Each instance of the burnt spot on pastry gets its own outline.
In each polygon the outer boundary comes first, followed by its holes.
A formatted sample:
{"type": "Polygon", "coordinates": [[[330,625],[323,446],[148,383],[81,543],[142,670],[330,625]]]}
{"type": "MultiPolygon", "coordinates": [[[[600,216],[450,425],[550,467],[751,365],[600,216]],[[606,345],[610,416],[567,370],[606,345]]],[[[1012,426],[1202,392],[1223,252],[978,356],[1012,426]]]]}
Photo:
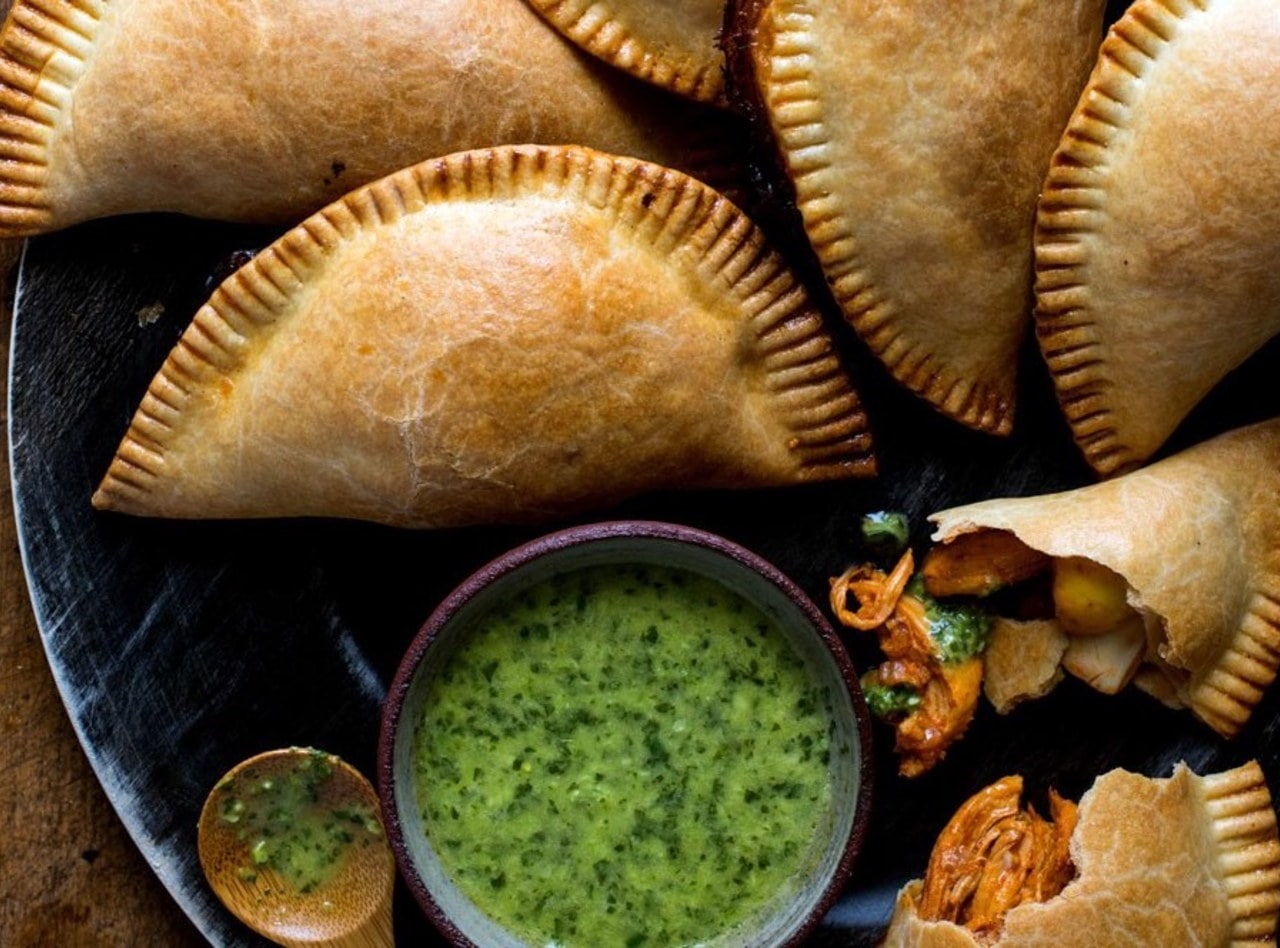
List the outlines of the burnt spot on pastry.
{"type": "Polygon", "coordinates": [[[330,163],[330,176],[326,176],[323,180],[324,187],[330,187],[339,180],[348,168],[345,163],[336,159],[330,163]]]}

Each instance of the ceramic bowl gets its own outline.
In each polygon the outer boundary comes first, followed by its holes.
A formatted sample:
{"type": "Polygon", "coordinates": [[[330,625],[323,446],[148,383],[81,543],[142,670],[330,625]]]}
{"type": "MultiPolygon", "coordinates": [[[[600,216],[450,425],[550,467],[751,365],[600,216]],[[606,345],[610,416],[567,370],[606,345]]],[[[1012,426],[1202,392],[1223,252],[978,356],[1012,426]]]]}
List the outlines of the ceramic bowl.
{"type": "MultiPolygon", "coordinates": [[[[838,636],[811,600],[779,570],[751,552],[719,536],[677,525],[642,521],[618,521],[578,527],[544,536],[497,558],[466,580],[433,612],[409,648],[390,687],[382,717],[378,767],[380,790],[389,837],[403,878],[426,914],[453,944],[502,948],[527,944],[484,913],[451,879],[425,829],[414,781],[414,741],[426,695],[454,647],[496,605],[555,575],[603,565],[650,565],[694,573],[729,589],[772,618],[804,665],[804,674],[828,693],[833,736],[828,764],[832,803],[820,824],[805,867],[787,880],[780,893],[748,922],[699,943],[706,945],[792,946],[808,934],[841,892],[858,850],[868,817],[871,785],[870,725],[854,670],[838,636]]],[[[501,820],[494,818],[491,832],[503,833],[501,820]]]]}

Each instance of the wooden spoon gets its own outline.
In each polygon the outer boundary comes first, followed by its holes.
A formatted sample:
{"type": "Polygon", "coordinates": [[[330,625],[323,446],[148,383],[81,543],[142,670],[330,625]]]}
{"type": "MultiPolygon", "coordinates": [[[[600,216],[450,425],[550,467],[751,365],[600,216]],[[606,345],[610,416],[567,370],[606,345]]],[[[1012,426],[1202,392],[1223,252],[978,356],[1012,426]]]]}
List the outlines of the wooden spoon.
{"type": "Polygon", "coordinates": [[[198,825],[199,860],[211,887],[227,908],[255,932],[283,946],[332,946],[336,948],[389,948],[394,945],[391,909],[395,864],[381,821],[378,798],[368,780],[338,757],[311,749],[292,748],[267,752],[238,764],[209,792],[198,825]]]}

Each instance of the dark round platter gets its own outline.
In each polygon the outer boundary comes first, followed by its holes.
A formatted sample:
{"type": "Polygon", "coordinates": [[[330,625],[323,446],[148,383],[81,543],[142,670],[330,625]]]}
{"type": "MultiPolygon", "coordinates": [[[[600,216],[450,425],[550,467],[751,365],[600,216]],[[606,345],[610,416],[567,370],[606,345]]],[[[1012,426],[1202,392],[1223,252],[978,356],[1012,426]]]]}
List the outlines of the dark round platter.
{"type": "MultiPolygon", "coordinates": [[[[418,533],[348,522],[154,522],[96,513],[88,502],[156,369],[226,269],[229,254],[270,242],[273,232],[163,216],[97,222],[30,242],[22,262],[11,346],[9,434],[18,529],[33,605],[53,674],[89,759],[128,830],[169,891],[212,943],[261,944],[224,911],[205,884],[196,857],[196,820],[207,791],[231,765],[264,749],[297,744],[321,747],[373,774],[380,704],[403,651],[430,611],[467,575],[516,544],[570,523],[418,533]]],[[[1056,408],[1043,364],[1030,341],[1024,353],[1016,434],[1004,441],[962,430],[891,384],[841,322],[832,320],[872,420],[881,470],[878,480],[749,493],[669,494],[644,498],[570,522],[623,518],[668,520],[720,533],[770,560],[824,605],[828,578],[859,557],[858,519],[869,510],[894,509],[911,514],[916,548],[927,545],[926,514],[979,498],[1046,493],[1092,482],[1056,408]]],[[[1280,789],[1280,698],[1273,688],[1239,739],[1226,743],[1186,713],[1170,711],[1138,693],[1106,698],[1068,678],[1052,695],[1001,718],[984,703],[967,736],[935,771],[911,783],[897,776],[888,730],[876,727],[874,799],[869,833],[847,891],[812,938],[812,945],[871,945],[884,928],[898,886],[922,872],[934,838],[956,807],[975,790],[1010,772],[1026,774],[1030,799],[1042,803],[1049,785],[1076,799],[1099,774],[1115,766],[1163,777],[1179,759],[1204,773],[1259,758],[1273,788],[1280,789]]],[[[1280,415],[1280,343],[1271,343],[1220,385],[1183,425],[1163,454],[1248,422],[1280,415]]],[[[442,943],[405,891],[396,892],[396,930],[401,944],[442,943]]],[[[875,660],[870,636],[846,638],[861,666],[875,660]]]]}
{"type": "MultiPolygon", "coordinates": [[[[268,748],[297,744],[321,746],[372,774],[380,703],[401,653],[425,617],[455,584],[490,558],[545,529],[490,528],[417,533],[347,522],[154,522],[96,513],[88,502],[148,382],[235,249],[261,245],[271,233],[158,215],[90,224],[30,242],[22,264],[12,346],[10,439],[18,525],[33,603],[50,662],[72,720],[105,789],[146,858],[201,931],[218,944],[255,944],[206,889],[196,858],[195,822],[206,791],[233,763],[268,748]]],[[[912,514],[917,546],[927,541],[926,513],[983,497],[1040,493],[1090,482],[1054,404],[1038,355],[1027,347],[1018,430],[1008,441],[971,433],[941,418],[888,382],[838,326],[872,417],[882,468],[880,479],[765,492],[678,494],[643,498],[578,521],[634,516],[674,521],[718,532],[773,561],[821,604],[829,577],[859,556],[857,519],[871,509],[898,509],[912,514]]],[[[1259,757],[1273,785],[1280,787],[1276,693],[1270,695],[1240,738],[1227,744],[1193,719],[1136,694],[1107,699],[1068,679],[1050,696],[1002,718],[984,704],[967,737],[934,772],[912,783],[897,777],[888,739],[878,741],[871,829],[850,887],[812,940],[814,944],[869,944],[884,925],[897,887],[922,871],[936,833],[968,794],[1008,772],[1024,772],[1033,801],[1050,785],[1076,798],[1098,774],[1114,766],[1162,776],[1181,758],[1203,773],[1259,757]]],[[[1272,344],[1229,378],[1180,430],[1169,450],[1242,423],[1280,413],[1280,392],[1266,382],[1280,366],[1280,348],[1272,344]]],[[[403,944],[434,943],[435,933],[402,892],[397,894],[397,931],[403,944]]],[[[871,661],[871,641],[849,638],[856,661],[871,661]]]]}

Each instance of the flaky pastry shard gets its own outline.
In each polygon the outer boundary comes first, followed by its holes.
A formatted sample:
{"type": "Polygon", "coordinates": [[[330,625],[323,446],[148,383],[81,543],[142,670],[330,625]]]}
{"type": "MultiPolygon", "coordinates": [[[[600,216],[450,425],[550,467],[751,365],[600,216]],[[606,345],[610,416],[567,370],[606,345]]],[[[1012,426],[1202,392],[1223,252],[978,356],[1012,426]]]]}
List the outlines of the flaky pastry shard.
{"type": "Polygon", "coordinates": [[[1221,379],[1280,329],[1280,130],[1280,7],[1270,0],[1137,0],[1113,27],[1051,165],[1039,211],[1036,233],[1037,335],[1075,439],[1091,465],[1104,476],[1134,468],[1152,455],[1197,402],[1221,379]]]}
{"type": "Polygon", "coordinates": [[[583,149],[519,146],[463,153],[422,163],[354,192],[289,232],[225,282],[200,311],[152,383],[94,499],[96,506],[144,516],[179,517],[347,516],[418,528],[538,520],[609,503],[658,488],[760,487],[874,473],[867,422],[821,318],[799,283],[751,222],[723,196],[679,172],[583,149]]]}
{"type": "Polygon", "coordinates": [[[684,96],[710,103],[721,103],[724,95],[724,59],[717,42],[724,15],[725,0],[526,0],[529,4],[567,37],[611,65],[684,96]]]}
{"type": "Polygon", "coordinates": [[[989,500],[934,513],[935,538],[941,545],[980,531],[1007,531],[1033,550],[1054,557],[1082,557],[1116,572],[1128,585],[1130,605],[1150,615],[1162,634],[1149,660],[1170,687],[1160,698],[1170,700],[1170,691],[1216,731],[1230,737],[1244,725],[1280,667],[1280,419],[1229,432],[1152,465],[1099,484],[1050,495],[989,500]]]}
{"type": "Polygon", "coordinates": [[[520,0],[360,0],[274,0],[268,3],[192,3],[187,0],[16,0],[0,36],[0,236],[25,236],[112,214],[159,210],[236,221],[293,223],[356,187],[424,159],[472,148],[525,143],[578,144],[680,168],[724,190],[737,180],[737,132],[718,111],[674,98],[609,68],[564,40],[520,0]]]}
{"type": "Polygon", "coordinates": [[[922,882],[911,882],[900,892],[884,948],[972,948],[994,945],[1009,948],[1093,948],[1098,946],[1147,945],[1175,948],[1274,946],[1280,895],[1280,842],[1271,797],[1259,764],[1255,760],[1233,770],[1200,777],[1180,763],[1170,778],[1154,779],[1116,769],[1099,777],[1080,802],[1077,824],[1070,840],[1070,853],[1077,875],[1056,897],[1016,905],[1005,914],[1002,933],[982,939],[954,922],[924,920],[918,912],[922,882]]]}
{"type": "Polygon", "coordinates": [[[948,415],[977,429],[1007,434],[1013,422],[1017,352],[1031,323],[1032,235],[1036,204],[1045,169],[1095,58],[1103,23],[1104,0],[1041,2],[922,0],[886,4],[869,0],[734,0],[726,34],[731,74],[774,141],[812,245],[844,314],[894,377],[948,415]]]}
{"type": "Polygon", "coordinates": [[[1057,623],[1051,620],[1019,621],[996,616],[993,623],[990,641],[985,651],[983,684],[984,694],[999,714],[1007,714],[1024,701],[1042,697],[1054,688],[1063,678],[1062,660],[1068,646],[1068,638],[1057,623]]]}

